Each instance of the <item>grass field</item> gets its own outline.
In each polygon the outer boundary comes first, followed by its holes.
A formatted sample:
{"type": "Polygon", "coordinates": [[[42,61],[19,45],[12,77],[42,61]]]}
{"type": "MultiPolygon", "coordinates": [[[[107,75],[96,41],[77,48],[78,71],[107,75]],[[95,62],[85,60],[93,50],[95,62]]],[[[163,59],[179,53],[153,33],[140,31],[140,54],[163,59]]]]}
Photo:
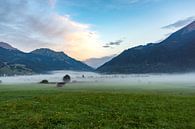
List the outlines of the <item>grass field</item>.
{"type": "Polygon", "coordinates": [[[138,85],[100,84],[71,84],[67,85],[63,88],[57,88],[53,85],[23,84],[19,85],[0,85],[0,129],[68,129],[195,129],[195,85],[190,84],[185,87],[181,85],[158,84],[138,85]]]}

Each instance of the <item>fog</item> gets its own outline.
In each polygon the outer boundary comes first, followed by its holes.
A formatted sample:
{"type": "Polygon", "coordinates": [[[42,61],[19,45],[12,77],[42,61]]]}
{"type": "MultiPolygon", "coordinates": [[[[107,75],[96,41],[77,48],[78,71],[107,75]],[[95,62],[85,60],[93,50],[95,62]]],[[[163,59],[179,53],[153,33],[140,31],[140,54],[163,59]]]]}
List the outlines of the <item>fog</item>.
{"type": "Polygon", "coordinates": [[[177,84],[184,84],[182,83],[194,84],[195,86],[195,73],[175,74],[118,74],[104,75],[92,72],[85,72],[65,71],[54,71],[47,74],[34,75],[24,76],[18,76],[4,77],[0,77],[0,81],[1,80],[3,84],[12,84],[31,83],[37,83],[44,79],[46,79],[50,81],[51,82],[58,82],[62,81],[63,76],[67,74],[71,76],[72,83],[73,82],[85,82],[98,83],[96,82],[105,83],[112,83],[119,84],[117,83],[132,84],[147,84],[158,83],[177,84]],[[83,76],[84,74],[84,78],[83,76]]]}

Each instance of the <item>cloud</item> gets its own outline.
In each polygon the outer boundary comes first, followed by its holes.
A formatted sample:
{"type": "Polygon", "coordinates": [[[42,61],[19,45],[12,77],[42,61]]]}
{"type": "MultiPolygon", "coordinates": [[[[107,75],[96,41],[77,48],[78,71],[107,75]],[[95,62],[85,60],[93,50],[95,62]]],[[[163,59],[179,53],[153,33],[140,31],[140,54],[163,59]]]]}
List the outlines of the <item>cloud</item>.
{"type": "Polygon", "coordinates": [[[107,44],[102,47],[106,48],[114,48],[111,46],[116,46],[121,44],[123,41],[124,40],[115,40],[117,41],[111,41],[113,42],[105,43],[107,44]]]}
{"type": "Polygon", "coordinates": [[[109,45],[105,45],[101,47],[107,48],[111,48],[110,47],[109,45]]]}
{"type": "Polygon", "coordinates": [[[174,23],[167,25],[161,28],[166,29],[170,29],[175,28],[173,29],[178,28],[179,28],[184,26],[194,21],[195,20],[195,16],[191,16],[193,17],[189,17],[185,19],[180,20],[174,23]]]}
{"type": "Polygon", "coordinates": [[[1,28],[0,36],[0,40],[5,41],[10,43],[14,43],[15,46],[23,50],[30,51],[36,48],[45,47],[49,47],[58,50],[64,51],[71,56],[75,57],[79,59],[83,59],[85,58],[96,49],[101,48],[101,45],[99,45],[99,36],[97,32],[91,30],[91,25],[82,23],[72,20],[69,15],[60,15],[53,10],[53,8],[56,4],[56,0],[5,0],[0,2],[0,30],[1,28]]]}
{"type": "Polygon", "coordinates": [[[48,0],[49,4],[52,8],[54,8],[56,4],[56,0],[48,0]]]}
{"type": "Polygon", "coordinates": [[[119,45],[124,41],[122,40],[118,40],[113,42],[108,43],[108,45],[119,45]]]}

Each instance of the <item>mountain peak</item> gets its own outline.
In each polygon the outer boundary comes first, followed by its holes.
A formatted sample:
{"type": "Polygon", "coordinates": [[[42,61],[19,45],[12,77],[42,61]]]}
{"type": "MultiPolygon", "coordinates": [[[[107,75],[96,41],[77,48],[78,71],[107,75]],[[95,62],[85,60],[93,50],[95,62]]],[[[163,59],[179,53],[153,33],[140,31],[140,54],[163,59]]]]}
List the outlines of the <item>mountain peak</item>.
{"type": "Polygon", "coordinates": [[[189,29],[190,30],[195,30],[195,21],[194,21],[186,27],[189,29]]]}
{"type": "Polygon", "coordinates": [[[185,29],[184,33],[187,33],[195,30],[195,21],[193,21],[193,22],[185,27],[185,29]]]}
{"type": "Polygon", "coordinates": [[[4,42],[0,42],[0,47],[5,48],[3,49],[13,50],[17,50],[17,49],[13,47],[9,44],[4,42]]]}
{"type": "Polygon", "coordinates": [[[172,34],[166,39],[160,43],[150,44],[144,46],[140,46],[132,48],[126,50],[116,57],[114,58],[110,61],[101,66],[97,69],[98,72],[111,73],[169,73],[190,72],[194,72],[195,70],[195,41],[195,21],[190,24],[172,34]]]}
{"type": "Polygon", "coordinates": [[[52,50],[47,48],[40,48],[38,49],[37,49],[33,51],[32,52],[32,53],[39,52],[56,52],[52,50]]]}
{"type": "Polygon", "coordinates": [[[25,53],[20,51],[11,51],[8,49],[0,49],[0,66],[4,66],[4,62],[6,62],[8,64],[13,64],[15,67],[15,64],[24,65],[26,69],[27,68],[30,69],[35,73],[39,73],[56,70],[74,70],[85,71],[89,71],[93,70],[92,68],[85,64],[81,62],[66,55],[65,53],[61,52],[56,52],[52,50],[46,48],[42,48],[33,51],[29,53],[25,53]]]}
{"type": "Polygon", "coordinates": [[[41,49],[37,49],[31,52],[31,53],[36,54],[42,54],[47,55],[56,54],[67,55],[63,52],[57,52],[48,48],[39,48],[41,49]]]}

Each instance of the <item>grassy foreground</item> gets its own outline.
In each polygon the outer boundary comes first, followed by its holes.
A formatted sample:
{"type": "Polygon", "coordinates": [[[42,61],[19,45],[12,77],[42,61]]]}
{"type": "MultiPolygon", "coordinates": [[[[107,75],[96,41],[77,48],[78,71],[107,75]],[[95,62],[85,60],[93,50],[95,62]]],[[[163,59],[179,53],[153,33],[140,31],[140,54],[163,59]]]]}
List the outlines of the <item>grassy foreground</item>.
{"type": "Polygon", "coordinates": [[[0,129],[55,129],[128,129],[195,129],[195,94],[194,87],[187,89],[183,89],[171,90],[171,88],[160,89],[156,89],[152,87],[143,89],[138,86],[128,88],[124,85],[121,89],[116,87],[108,86],[107,87],[102,85],[98,88],[92,85],[91,87],[84,85],[72,84],[68,85],[63,88],[57,88],[51,85],[36,85],[38,84],[26,85],[0,85],[0,129]]]}

